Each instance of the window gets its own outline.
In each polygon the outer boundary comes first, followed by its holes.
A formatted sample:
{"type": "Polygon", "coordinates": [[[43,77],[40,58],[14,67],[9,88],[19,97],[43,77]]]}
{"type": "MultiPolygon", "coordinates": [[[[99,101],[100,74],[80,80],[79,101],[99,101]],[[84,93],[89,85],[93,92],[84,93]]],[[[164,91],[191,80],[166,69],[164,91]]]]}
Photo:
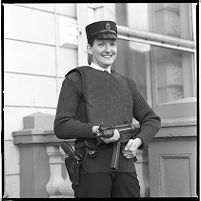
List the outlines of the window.
{"type": "Polygon", "coordinates": [[[128,3],[126,4],[116,4],[117,6],[116,13],[118,13],[117,17],[117,21],[119,25],[126,26],[130,28],[143,31],[147,31],[160,34],[164,34],[164,35],[176,37],[184,39],[192,40],[192,31],[191,26],[192,28],[191,15],[191,3],[128,3]]]}
{"type": "Polygon", "coordinates": [[[148,102],[159,115],[164,118],[183,118],[191,116],[195,116],[196,108],[195,110],[196,95],[195,84],[196,80],[195,75],[195,43],[193,35],[192,10],[192,4],[188,3],[132,3],[122,4],[118,3],[116,6],[116,19],[119,34],[118,57],[114,67],[119,72],[135,80],[137,85],[148,102]]]}
{"type": "Polygon", "coordinates": [[[149,92],[152,90],[147,88],[150,86],[150,79],[149,81],[150,73],[150,67],[151,63],[150,56],[151,46],[147,44],[142,44],[130,41],[123,40],[119,40],[118,43],[118,47],[117,58],[112,68],[121,74],[134,80],[142,93],[145,99],[151,101],[150,99],[151,99],[149,92]]]}

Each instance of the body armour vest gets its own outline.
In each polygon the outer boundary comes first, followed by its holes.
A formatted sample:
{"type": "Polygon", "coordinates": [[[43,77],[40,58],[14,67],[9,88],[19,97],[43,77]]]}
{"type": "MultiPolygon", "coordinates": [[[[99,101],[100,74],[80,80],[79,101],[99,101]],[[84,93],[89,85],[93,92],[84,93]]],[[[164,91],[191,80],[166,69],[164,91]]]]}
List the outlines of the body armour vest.
{"type": "MultiPolygon", "coordinates": [[[[83,66],[74,69],[67,74],[77,71],[80,73],[82,81],[82,99],[79,104],[76,115],[79,120],[83,122],[89,123],[97,123],[98,126],[102,121],[104,124],[104,126],[110,126],[132,122],[132,114],[133,104],[132,93],[130,85],[129,80],[121,75],[114,71],[110,74],[106,72],[97,70],[87,66],[83,66]]],[[[98,151],[97,157],[94,157],[93,159],[87,158],[85,165],[88,172],[96,172],[109,171],[112,154],[112,143],[109,143],[98,151]]],[[[129,172],[134,170],[133,159],[127,159],[121,154],[120,154],[118,170],[123,171],[129,172]]]]}

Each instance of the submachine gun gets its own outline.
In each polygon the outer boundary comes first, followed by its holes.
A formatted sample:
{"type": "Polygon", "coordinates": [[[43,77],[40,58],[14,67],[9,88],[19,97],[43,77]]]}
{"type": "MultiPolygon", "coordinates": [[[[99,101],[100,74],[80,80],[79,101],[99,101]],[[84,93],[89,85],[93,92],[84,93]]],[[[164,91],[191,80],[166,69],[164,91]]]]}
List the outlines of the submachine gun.
{"type": "MultiPolygon", "coordinates": [[[[134,137],[138,134],[139,130],[139,128],[136,128],[134,124],[132,123],[128,123],[119,125],[115,125],[110,127],[105,127],[103,126],[103,122],[100,123],[98,131],[95,135],[98,137],[109,138],[113,137],[114,131],[116,128],[120,134],[120,138],[117,142],[113,144],[113,152],[111,164],[111,168],[113,169],[117,169],[119,160],[120,151],[121,143],[123,143],[127,142],[130,138],[134,137]]],[[[135,156],[134,161],[137,161],[136,157],[135,156]]]]}

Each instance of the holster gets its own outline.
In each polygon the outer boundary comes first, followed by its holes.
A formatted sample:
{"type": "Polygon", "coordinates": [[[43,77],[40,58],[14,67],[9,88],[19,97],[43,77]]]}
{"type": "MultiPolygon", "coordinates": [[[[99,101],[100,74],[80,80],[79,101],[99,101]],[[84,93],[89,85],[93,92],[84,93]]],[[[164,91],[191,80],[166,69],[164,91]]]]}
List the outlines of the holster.
{"type": "Polygon", "coordinates": [[[67,171],[69,175],[70,181],[75,185],[79,185],[79,181],[80,169],[82,162],[82,156],[74,150],[74,149],[67,141],[63,141],[61,144],[61,147],[64,151],[66,155],[65,160],[65,164],[67,171]]]}
{"type": "Polygon", "coordinates": [[[91,140],[92,141],[82,140],[76,140],[74,145],[75,147],[75,151],[74,149],[67,141],[63,141],[61,144],[61,148],[63,149],[66,154],[65,160],[65,164],[69,177],[69,178],[73,185],[79,185],[80,171],[84,161],[88,155],[91,157],[97,156],[96,155],[96,148],[98,144],[97,144],[94,142],[98,140],[96,138],[95,141],[91,140]]]}
{"type": "Polygon", "coordinates": [[[69,175],[70,181],[71,181],[73,185],[79,185],[79,180],[80,172],[81,162],[76,161],[74,160],[70,160],[67,156],[65,159],[65,164],[67,171],[69,175]]]}

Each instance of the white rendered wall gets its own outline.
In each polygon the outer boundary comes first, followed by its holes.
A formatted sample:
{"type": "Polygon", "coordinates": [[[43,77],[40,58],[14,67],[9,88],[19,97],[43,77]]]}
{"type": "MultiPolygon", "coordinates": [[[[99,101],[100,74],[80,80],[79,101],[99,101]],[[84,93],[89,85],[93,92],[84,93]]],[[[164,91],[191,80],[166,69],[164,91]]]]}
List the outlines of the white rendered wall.
{"type": "Polygon", "coordinates": [[[75,43],[76,37],[68,35],[68,45],[62,46],[66,39],[64,31],[59,26],[61,18],[68,30],[77,30],[76,13],[76,4],[4,4],[4,92],[4,138],[5,190],[9,197],[20,198],[19,163],[19,152],[18,147],[13,144],[12,132],[23,128],[23,117],[31,114],[35,112],[41,112],[49,114],[55,114],[58,97],[63,79],[66,73],[71,69],[77,66],[77,44],[75,43]]]}

